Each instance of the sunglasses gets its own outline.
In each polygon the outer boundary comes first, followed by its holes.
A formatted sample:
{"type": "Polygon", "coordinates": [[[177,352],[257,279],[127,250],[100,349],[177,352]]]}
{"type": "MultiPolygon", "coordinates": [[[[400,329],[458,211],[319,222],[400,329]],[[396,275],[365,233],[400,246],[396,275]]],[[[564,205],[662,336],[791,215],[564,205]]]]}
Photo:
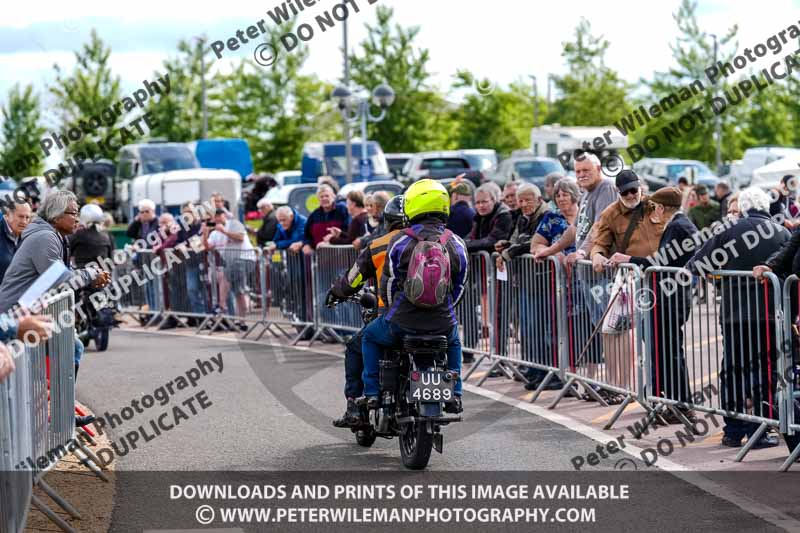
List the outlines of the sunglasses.
{"type": "Polygon", "coordinates": [[[623,197],[636,194],[640,191],[639,190],[638,188],[634,188],[623,192],[619,192],[619,195],[623,197]]]}

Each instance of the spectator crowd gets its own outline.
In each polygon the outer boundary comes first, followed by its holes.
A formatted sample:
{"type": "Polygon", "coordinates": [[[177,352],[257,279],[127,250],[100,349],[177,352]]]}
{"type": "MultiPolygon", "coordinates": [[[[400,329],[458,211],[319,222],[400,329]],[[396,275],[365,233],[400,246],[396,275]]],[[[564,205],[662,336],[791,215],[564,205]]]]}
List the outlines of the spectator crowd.
{"type": "MultiPolygon", "coordinates": [[[[724,261],[714,265],[716,270],[752,271],[758,277],[769,271],[782,278],[800,272],[800,235],[794,178],[786,175],[772,195],[754,187],[735,192],[722,180],[712,190],[680,178],[677,187],[664,187],[649,195],[646,184],[632,170],[623,170],[613,178],[604,177],[598,157],[587,152],[575,160],[575,179],[554,173],[542,180],[542,188],[532,183],[512,181],[503,186],[462,176],[449,183],[451,208],[447,228],[464,239],[468,252],[495,254],[494,267],[502,273],[515,258],[529,253],[536,262],[557,260],[568,272],[579,268],[599,274],[623,264],[685,268],[696,275],[695,282],[676,291],[655,294],[671,313],[667,321],[663,310],[651,313],[652,343],[662,358],[650,365],[651,395],[687,401],[691,392],[683,343],[685,326],[694,303],[719,302],[729,310],[743,305],[741,298],[713,288],[702,266],[722,248],[729,250],[724,261]],[[753,250],[745,237],[755,233],[761,237],[753,250]],[[681,244],[689,240],[697,243],[691,250],[681,244]]],[[[152,200],[140,200],[126,236],[144,243],[133,259],[138,266],[151,265],[164,251],[200,242],[197,252],[172,269],[184,282],[176,286],[145,282],[143,314],[165,300],[182,309],[186,323],[169,316],[159,327],[198,326],[208,314],[224,317],[216,325],[227,330],[247,330],[247,314],[259,305],[258,252],[301,258],[311,256],[323,246],[350,245],[361,250],[386,231],[382,213],[391,196],[383,191],[366,194],[353,189],[341,198],[337,181],[321,179],[315,195],[318,206],[305,216],[287,204],[276,208],[265,197],[256,202],[261,227],[248,229],[230,210],[230,200],[215,192],[205,208],[186,202],[178,213],[160,212],[152,200]]],[[[56,281],[78,291],[100,290],[111,281],[109,273],[90,264],[99,257],[111,258],[115,250],[105,213],[94,205],[80,208],[74,194],[62,190],[48,195],[35,213],[27,202],[13,202],[6,210],[0,238],[0,312],[7,312],[36,280],[56,263],[64,266],[56,281]]],[[[608,297],[597,299],[591,279],[571,276],[569,318],[589,325],[588,332],[576,333],[576,345],[587,347],[579,362],[587,382],[581,385],[584,400],[618,404],[625,400],[616,390],[631,388],[632,342],[605,327],[613,303],[608,297]],[[602,375],[610,388],[592,384],[602,375]]],[[[760,358],[765,350],[755,339],[767,338],[776,326],[753,291],[749,313],[722,317],[723,355],[721,365],[723,407],[758,414],[775,383],[760,370],[770,366],[766,360],[742,364],[742,356],[760,358]],[[745,347],[735,339],[751,339],[745,347]]],[[[22,338],[32,330],[46,340],[51,326],[49,319],[34,312],[3,323],[2,339],[22,338]]],[[[722,445],[736,447],[756,433],[757,424],[727,417],[722,445]]],[[[524,365],[519,368],[529,390],[539,389],[547,374],[543,370],[524,365]]],[[[0,381],[15,369],[7,349],[0,345],[0,381]]],[[[535,307],[505,321],[537,320],[535,307]]],[[[778,438],[768,432],[761,435],[757,446],[775,446],[778,438]]],[[[84,349],[76,337],[74,361],[77,375],[84,349]]],[[[550,379],[545,388],[562,388],[564,383],[550,379]]],[[[681,407],[680,415],[691,421],[695,413],[681,407]]],[[[523,300],[536,301],[537,294],[522,293],[523,300]]],[[[504,352],[511,349],[506,339],[500,345],[504,352]]],[[[83,426],[91,418],[77,420],[83,426]]]]}

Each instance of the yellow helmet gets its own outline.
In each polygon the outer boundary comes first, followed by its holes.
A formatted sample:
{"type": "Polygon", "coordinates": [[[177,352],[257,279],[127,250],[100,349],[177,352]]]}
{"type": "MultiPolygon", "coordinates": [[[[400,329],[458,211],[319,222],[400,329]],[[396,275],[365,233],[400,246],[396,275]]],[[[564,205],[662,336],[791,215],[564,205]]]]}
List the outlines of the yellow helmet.
{"type": "Polygon", "coordinates": [[[404,202],[403,206],[404,212],[408,220],[412,220],[423,214],[440,214],[449,215],[450,205],[450,198],[448,193],[444,186],[439,182],[431,179],[422,179],[412,184],[407,190],[404,195],[404,202]]]}

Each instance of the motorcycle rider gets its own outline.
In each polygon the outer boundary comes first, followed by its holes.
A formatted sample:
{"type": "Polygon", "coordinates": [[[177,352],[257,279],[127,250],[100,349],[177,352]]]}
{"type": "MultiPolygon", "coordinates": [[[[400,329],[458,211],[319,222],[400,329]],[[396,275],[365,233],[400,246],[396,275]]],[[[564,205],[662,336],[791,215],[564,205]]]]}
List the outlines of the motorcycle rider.
{"type": "MultiPolygon", "coordinates": [[[[385,231],[382,235],[372,236],[370,243],[359,255],[356,261],[346,275],[337,280],[331,288],[325,301],[329,304],[344,299],[358,292],[368,280],[373,279],[379,284],[388,246],[393,237],[405,226],[405,217],[403,211],[403,196],[395,196],[385,206],[383,216],[385,231]]],[[[363,390],[362,374],[363,370],[362,342],[364,327],[346,343],[345,358],[345,394],[347,401],[346,411],[342,417],[333,421],[333,426],[342,428],[359,426],[362,422],[361,411],[356,402],[357,398],[362,396],[363,390]]],[[[378,298],[378,312],[382,314],[385,309],[383,300],[378,298]]]]}
{"type": "MultiPolygon", "coordinates": [[[[443,184],[431,179],[423,179],[412,184],[405,193],[403,207],[409,226],[405,231],[394,235],[389,243],[378,291],[387,308],[386,313],[365,326],[362,346],[364,367],[363,377],[365,398],[369,407],[377,406],[379,391],[379,363],[383,350],[397,345],[406,335],[446,335],[448,340],[447,369],[460,375],[462,356],[457,321],[454,309],[463,295],[468,271],[468,256],[466,246],[462,239],[445,228],[450,208],[450,198],[443,184]],[[428,277],[427,262],[419,262],[426,251],[437,244],[445,250],[449,268],[440,271],[442,276],[435,280],[428,277]],[[423,302],[420,295],[426,299],[436,294],[432,304],[423,302]],[[410,266],[415,266],[417,271],[413,277],[408,276],[410,266]],[[438,292],[444,282],[448,290],[443,295],[438,292]]],[[[445,412],[458,413],[462,411],[462,384],[459,377],[454,384],[455,401],[445,404],[445,412]]]]}

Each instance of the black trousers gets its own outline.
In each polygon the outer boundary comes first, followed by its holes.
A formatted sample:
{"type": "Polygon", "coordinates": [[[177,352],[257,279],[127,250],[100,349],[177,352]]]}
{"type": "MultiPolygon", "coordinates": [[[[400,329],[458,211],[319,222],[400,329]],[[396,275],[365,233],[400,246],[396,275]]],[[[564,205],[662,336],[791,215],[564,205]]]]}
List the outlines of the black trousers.
{"type": "MultiPolygon", "coordinates": [[[[775,323],[757,319],[745,322],[722,322],[721,326],[723,335],[723,361],[720,373],[721,391],[720,401],[722,408],[740,413],[746,412],[748,399],[751,404],[753,415],[777,419],[776,390],[780,372],[777,363],[775,323]]],[[[724,417],[726,425],[724,429],[726,436],[737,438],[752,435],[759,425],[753,422],[742,421],[729,417],[724,417]]]]}
{"type": "Polygon", "coordinates": [[[684,327],[689,315],[692,299],[691,288],[681,287],[669,295],[663,290],[657,290],[655,304],[649,315],[651,334],[651,352],[653,356],[650,367],[651,394],[661,397],[682,402],[691,402],[691,393],[684,347],[684,327]]]}

